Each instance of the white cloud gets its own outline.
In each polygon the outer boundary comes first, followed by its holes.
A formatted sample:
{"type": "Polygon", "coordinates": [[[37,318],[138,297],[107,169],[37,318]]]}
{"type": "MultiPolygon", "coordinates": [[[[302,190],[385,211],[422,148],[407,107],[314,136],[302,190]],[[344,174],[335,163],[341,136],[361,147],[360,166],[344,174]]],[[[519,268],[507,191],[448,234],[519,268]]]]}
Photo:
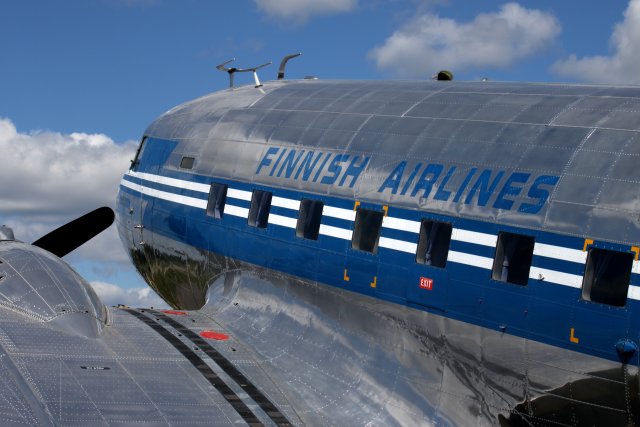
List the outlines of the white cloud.
{"type": "MultiPolygon", "coordinates": [[[[119,145],[105,135],[80,133],[63,134],[49,131],[19,132],[9,119],[0,118],[0,151],[2,164],[0,168],[0,223],[12,227],[18,240],[32,242],[60,226],[100,206],[114,207],[120,180],[136,150],[138,143],[131,141],[119,145]]],[[[112,276],[122,279],[131,286],[142,285],[141,279],[133,271],[133,267],[117,234],[117,229],[113,226],[64,258],[79,270],[89,271],[90,279],[107,280],[112,276]],[[95,266],[93,275],[90,266],[95,266]]]]}
{"type": "Polygon", "coordinates": [[[151,288],[147,287],[124,289],[116,285],[104,282],[94,281],[91,285],[105,305],[110,306],[122,304],[132,307],[139,307],[170,308],[151,288]]]}
{"type": "Polygon", "coordinates": [[[559,61],[552,65],[551,70],[556,74],[581,80],[599,83],[617,83],[640,84],[640,57],[638,53],[640,49],[640,0],[631,0],[625,12],[623,21],[616,24],[609,41],[611,53],[609,56],[593,56],[578,58],[574,53],[566,59],[559,61]]]}
{"type": "MultiPolygon", "coordinates": [[[[100,206],[114,207],[120,180],[136,150],[137,143],[132,141],[119,145],[105,135],[80,133],[63,134],[47,131],[27,133],[18,132],[11,120],[0,118],[0,151],[2,155],[2,166],[0,170],[0,221],[13,228],[17,239],[27,242],[32,242],[58,227],[100,206]]],[[[128,263],[128,258],[117,235],[116,228],[112,227],[69,256],[70,259],[85,259],[97,261],[128,263]]]]}
{"type": "Polygon", "coordinates": [[[299,23],[307,21],[313,15],[322,15],[349,12],[357,6],[357,0],[260,0],[254,0],[257,6],[268,15],[275,18],[287,21],[291,21],[299,23]]]}
{"type": "Polygon", "coordinates": [[[383,44],[372,49],[369,54],[380,69],[387,69],[406,77],[425,77],[443,69],[448,69],[454,72],[474,67],[493,68],[504,68],[519,60],[532,56],[550,45],[561,31],[561,27],[557,19],[551,14],[538,10],[525,8],[515,3],[504,4],[497,12],[478,14],[473,21],[461,23],[449,18],[442,18],[435,14],[427,13],[417,17],[392,34],[383,44]]]}
{"type": "Polygon", "coordinates": [[[0,211],[6,215],[45,215],[50,218],[54,214],[66,215],[87,212],[100,206],[114,206],[119,182],[135,151],[137,144],[132,141],[122,144],[117,144],[106,135],[79,133],[64,134],[48,131],[25,133],[18,132],[10,120],[0,118],[0,151],[2,155],[2,167],[0,167],[0,180],[2,187],[0,194],[0,211]]]}

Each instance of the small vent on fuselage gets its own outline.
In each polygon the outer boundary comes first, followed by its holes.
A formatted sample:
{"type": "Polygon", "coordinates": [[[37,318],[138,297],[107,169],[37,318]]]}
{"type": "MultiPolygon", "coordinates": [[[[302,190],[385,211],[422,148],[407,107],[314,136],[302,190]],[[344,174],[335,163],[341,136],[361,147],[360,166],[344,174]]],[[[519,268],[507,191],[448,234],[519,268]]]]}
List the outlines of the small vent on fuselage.
{"type": "Polygon", "coordinates": [[[184,158],[183,156],[180,164],[180,168],[189,170],[193,169],[195,158],[193,157],[189,157],[185,156],[184,158]]]}

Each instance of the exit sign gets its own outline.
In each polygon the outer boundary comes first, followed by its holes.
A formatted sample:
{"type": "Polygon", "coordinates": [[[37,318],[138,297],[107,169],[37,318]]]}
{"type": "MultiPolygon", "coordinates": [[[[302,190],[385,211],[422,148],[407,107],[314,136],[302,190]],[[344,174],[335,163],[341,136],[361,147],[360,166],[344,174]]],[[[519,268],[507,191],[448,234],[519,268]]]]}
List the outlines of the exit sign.
{"type": "Polygon", "coordinates": [[[432,290],[433,288],[433,279],[425,277],[420,277],[420,280],[419,285],[421,289],[432,290]]]}

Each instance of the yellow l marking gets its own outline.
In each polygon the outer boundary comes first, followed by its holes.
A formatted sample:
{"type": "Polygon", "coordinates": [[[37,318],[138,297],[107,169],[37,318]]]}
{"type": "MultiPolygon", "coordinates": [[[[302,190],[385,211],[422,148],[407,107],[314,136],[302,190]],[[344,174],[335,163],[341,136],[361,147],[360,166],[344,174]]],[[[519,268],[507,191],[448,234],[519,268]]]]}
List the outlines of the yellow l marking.
{"type": "Polygon", "coordinates": [[[574,336],[575,330],[576,329],[572,328],[570,330],[570,341],[573,343],[578,344],[580,339],[574,336]]]}
{"type": "Polygon", "coordinates": [[[593,244],[595,242],[591,239],[585,239],[583,249],[583,251],[586,251],[588,246],[593,244]]]}
{"type": "Polygon", "coordinates": [[[348,282],[350,279],[350,278],[347,274],[347,270],[345,267],[344,272],[343,279],[348,282]]]}
{"type": "Polygon", "coordinates": [[[376,288],[377,284],[377,276],[374,276],[373,282],[370,283],[370,285],[372,288],[376,288]]]}

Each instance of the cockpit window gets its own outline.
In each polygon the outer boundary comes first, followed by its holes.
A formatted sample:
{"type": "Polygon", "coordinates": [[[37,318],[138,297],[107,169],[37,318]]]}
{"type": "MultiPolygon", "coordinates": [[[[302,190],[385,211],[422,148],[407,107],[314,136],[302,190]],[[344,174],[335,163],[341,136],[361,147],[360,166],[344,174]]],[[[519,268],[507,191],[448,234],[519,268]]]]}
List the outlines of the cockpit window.
{"type": "Polygon", "coordinates": [[[131,162],[130,170],[135,171],[136,171],[141,157],[147,144],[146,145],[148,138],[147,136],[143,136],[143,137],[136,152],[136,154],[134,158],[131,162]]]}
{"type": "Polygon", "coordinates": [[[366,209],[358,209],[356,216],[355,225],[352,238],[352,248],[376,254],[377,250],[380,233],[384,216],[385,213],[366,209]]]}
{"type": "Polygon", "coordinates": [[[492,273],[492,279],[495,280],[525,286],[528,284],[529,274],[532,260],[535,241],[534,237],[504,232],[500,232],[498,237],[496,250],[492,273]]]}
{"type": "Polygon", "coordinates": [[[192,169],[194,165],[195,159],[194,157],[190,157],[184,156],[186,157],[183,157],[180,164],[180,168],[185,169],[192,169]]]}
{"type": "Polygon", "coordinates": [[[253,227],[262,228],[266,228],[267,226],[272,196],[271,192],[259,190],[254,190],[252,196],[248,219],[248,225],[253,227]]]}
{"type": "Polygon", "coordinates": [[[634,253],[620,252],[597,248],[591,248],[588,254],[582,286],[582,299],[589,301],[621,307],[626,304],[634,253]]]}

